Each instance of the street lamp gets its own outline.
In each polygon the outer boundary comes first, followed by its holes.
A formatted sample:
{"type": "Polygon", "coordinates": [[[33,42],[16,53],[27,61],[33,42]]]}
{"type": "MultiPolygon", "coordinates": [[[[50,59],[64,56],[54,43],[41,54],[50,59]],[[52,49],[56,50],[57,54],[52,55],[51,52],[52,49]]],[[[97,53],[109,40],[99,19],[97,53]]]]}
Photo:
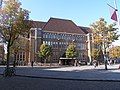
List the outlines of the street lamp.
{"type": "Polygon", "coordinates": [[[58,57],[59,65],[63,64],[62,63],[60,59],[60,48],[59,50],[60,46],[59,45],[60,39],[59,38],[57,39],[58,45],[58,54],[57,52],[58,56],[57,54],[58,57]]]}
{"type": "Polygon", "coordinates": [[[37,27],[35,30],[35,44],[34,42],[35,46],[35,50],[34,53],[35,51],[34,58],[34,62],[36,60],[36,56],[37,48],[37,27]]]}

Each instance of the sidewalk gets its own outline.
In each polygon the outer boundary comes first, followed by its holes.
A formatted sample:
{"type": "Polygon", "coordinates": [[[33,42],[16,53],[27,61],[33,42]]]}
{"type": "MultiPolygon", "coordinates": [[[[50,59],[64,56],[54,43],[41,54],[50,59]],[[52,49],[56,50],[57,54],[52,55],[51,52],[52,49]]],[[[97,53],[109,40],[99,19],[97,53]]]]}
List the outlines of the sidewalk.
{"type": "MultiPolygon", "coordinates": [[[[63,67],[53,68],[49,68],[33,67],[17,67],[16,70],[16,75],[19,76],[33,77],[34,79],[34,77],[37,78],[44,78],[57,79],[72,80],[94,80],[105,81],[103,80],[108,81],[120,81],[120,69],[118,69],[119,65],[113,65],[109,66],[108,64],[108,70],[106,70],[104,69],[104,65],[101,65],[95,68],[93,67],[95,66],[88,66],[72,67],[63,67]]],[[[0,67],[0,73],[1,75],[4,70],[4,67],[0,67]]]]}

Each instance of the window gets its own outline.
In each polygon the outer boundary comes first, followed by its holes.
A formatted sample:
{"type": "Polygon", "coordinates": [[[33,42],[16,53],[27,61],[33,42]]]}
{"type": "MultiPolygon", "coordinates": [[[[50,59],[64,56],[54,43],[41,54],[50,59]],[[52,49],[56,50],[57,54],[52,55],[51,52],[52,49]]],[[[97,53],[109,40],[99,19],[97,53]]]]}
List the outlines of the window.
{"type": "Polygon", "coordinates": [[[37,30],[37,37],[41,37],[42,36],[41,32],[42,34],[41,30],[37,30]]]}
{"type": "Polygon", "coordinates": [[[43,38],[45,38],[45,32],[43,35],[43,38]]]}
{"type": "Polygon", "coordinates": [[[48,45],[50,45],[50,41],[48,41],[48,45]]]}
{"type": "Polygon", "coordinates": [[[14,55],[15,60],[17,61],[19,65],[24,65],[25,59],[25,52],[18,52],[18,53],[14,55]]]}
{"type": "Polygon", "coordinates": [[[31,30],[31,36],[34,36],[35,34],[35,30],[31,30]]]}

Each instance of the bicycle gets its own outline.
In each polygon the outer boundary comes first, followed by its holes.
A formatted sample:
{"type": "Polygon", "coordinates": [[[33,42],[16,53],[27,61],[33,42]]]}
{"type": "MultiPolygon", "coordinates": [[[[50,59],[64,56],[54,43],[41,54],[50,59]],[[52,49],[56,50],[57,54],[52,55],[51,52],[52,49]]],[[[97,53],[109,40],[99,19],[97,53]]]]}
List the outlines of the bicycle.
{"type": "Polygon", "coordinates": [[[10,68],[5,68],[4,73],[3,71],[3,75],[4,77],[8,77],[15,76],[16,72],[15,68],[13,67],[8,67],[10,68]]]}

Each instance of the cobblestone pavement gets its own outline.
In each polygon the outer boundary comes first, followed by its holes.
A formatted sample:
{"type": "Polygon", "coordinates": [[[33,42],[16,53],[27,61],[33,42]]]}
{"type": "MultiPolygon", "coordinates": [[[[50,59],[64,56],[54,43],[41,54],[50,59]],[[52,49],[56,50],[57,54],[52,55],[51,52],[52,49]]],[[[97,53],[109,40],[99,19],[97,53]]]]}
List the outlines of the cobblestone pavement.
{"type": "Polygon", "coordinates": [[[79,80],[81,81],[71,80],[67,80],[51,79],[35,78],[22,77],[14,76],[16,77],[5,78],[1,76],[0,77],[0,90],[120,90],[120,82],[116,82],[102,81],[87,81],[79,80]]]}

